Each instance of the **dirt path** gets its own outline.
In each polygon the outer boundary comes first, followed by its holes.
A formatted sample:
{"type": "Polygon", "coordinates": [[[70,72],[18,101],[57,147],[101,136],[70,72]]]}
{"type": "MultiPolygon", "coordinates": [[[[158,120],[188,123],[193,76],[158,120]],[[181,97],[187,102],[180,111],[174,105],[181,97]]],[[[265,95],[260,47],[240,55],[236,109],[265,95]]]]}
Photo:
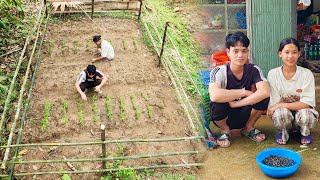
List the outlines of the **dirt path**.
{"type": "MultiPolygon", "coordinates": [[[[140,32],[136,20],[129,20],[106,18],[95,18],[95,25],[86,18],[81,18],[75,21],[68,20],[49,25],[45,46],[40,66],[37,72],[36,82],[31,101],[31,106],[27,116],[28,120],[24,130],[22,143],[51,142],[74,142],[95,141],[100,139],[99,124],[105,124],[107,129],[107,139],[140,139],[184,137],[189,129],[187,121],[176,95],[164,70],[156,67],[158,62],[157,57],[143,45],[140,32]],[[103,89],[102,97],[93,92],[88,92],[88,101],[81,101],[80,96],[76,91],[74,85],[76,79],[79,74],[92,60],[95,49],[95,45],[91,39],[94,34],[100,34],[115,47],[115,60],[111,62],[101,62],[95,63],[98,69],[104,72],[109,78],[103,89]],[[50,102],[52,106],[50,113],[48,129],[42,133],[41,128],[45,102],[50,102]],[[106,96],[110,96],[113,115],[111,120],[107,117],[106,108],[106,96]],[[94,122],[94,114],[92,110],[92,100],[95,95],[97,97],[98,121],[94,122]],[[64,122],[62,110],[64,99],[68,104],[67,112],[68,122],[64,122]],[[119,106],[121,97],[124,101],[125,118],[121,121],[119,106]],[[79,102],[82,102],[84,123],[79,123],[78,106],[79,102]],[[135,104],[141,113],[140,119],[136,119],[131,99],[133,96],[135,104]],[[148,117],[147,105],[152,107],[152,118],[148,117]],[[50,54],[50,44],[54,44],[50,54]]],[[[152,143],[147,144],[139,143],[115,144],[108,146],[108,155],[112,156],[119,155],[136,155],[195,150],[191,142],[152,143]]],[[[22,156],[23,160],[48,159],[62,159],[63,155],[69,158],[95,158],[100,156],[100,146],[79,146],[77,147],[44,147],[27,148],[27,153],[22,156]]],[[[190,163],[195,162],[193,155],[161,158],[125,161],[123,165],[130,166],[172,164],[180,164],[184,161],[190,163]]],[[[70,170],[65,163],[59,164],[16,165],[16,172],[51,171],[70,170]]],[[[73,166],[80,170],[101,169],[101,162],[92,162],[88,163],[73,163],[73,166]]],[[[72,175],[73,179],[99,179],[100,174],[72,175]]],[[[180,173],[195,174],[195,168],[178,170],[180,173]]],[[[57,179],[60,175],[42,176],[38,179],[57,179]]],[[[166,168],[166,172],[172,171],[166,168]]]]}

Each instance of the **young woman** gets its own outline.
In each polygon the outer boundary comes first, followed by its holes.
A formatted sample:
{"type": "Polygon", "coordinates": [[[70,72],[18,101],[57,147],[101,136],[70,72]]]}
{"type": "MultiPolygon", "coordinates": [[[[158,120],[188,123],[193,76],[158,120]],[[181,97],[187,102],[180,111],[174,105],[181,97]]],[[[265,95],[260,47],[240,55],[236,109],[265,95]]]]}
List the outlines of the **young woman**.
{"type": "Polygon", "coordinates": [[[298,130],[301,134],[301,143],[305,145],[312,143],[312,137],[309,130],[314,126],[317,121],[319,116],[318,112],[314,109],[315,105],[315,83],[313,74],[310,70],[296,65],[299,57],[300,57],[299,45],[297,40],[293,38],[286,38],[281,41],[278,53],[283,62],[282,66],[271,70],[268,74],[268,79],[271,89],[269,107],[267,111],[267,115],[271,116],[273,122],[277,129],[280,131],[277,137],[276,142],[281,145],[286,144],[289,138],[289,133],[293,130],[298,130]]]}

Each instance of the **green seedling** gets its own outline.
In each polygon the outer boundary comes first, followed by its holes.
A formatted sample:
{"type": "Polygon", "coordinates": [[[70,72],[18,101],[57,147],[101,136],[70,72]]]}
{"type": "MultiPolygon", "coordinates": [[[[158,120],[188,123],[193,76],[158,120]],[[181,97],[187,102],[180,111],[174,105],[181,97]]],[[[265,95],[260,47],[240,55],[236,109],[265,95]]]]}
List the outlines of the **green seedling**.
{"type": "Polygon", "coordinates": [[[115,155],[118,156],[124,156],[125,154],[126,145],[123,143],[116,143],[116,151],[115,155]]]}
{"type": "Polygon", "coordinates": [[[83,122],[83,118],[84,120],[83,115],[83,106],[82,101],[80,98],[77,103],[78,113],[79,122],[82,126],[83,122]]]}
{"type": "Polygon", "coordinates": [[[127,50],[127,45],[125,41],[123,40],[122,39],[123,49],[126,50],[127,50]]]}
{"type": "Polygon", "coordinates": [[[86,39],[86,46],[85,44],[86,51],[89,51],[89,47],[90,41],[89,39],[86,39]]]}
{"type": "Polygon", "coordinates": [[[124,98],[122,97],[119,98],[119,104],[120,114],[120,118],[123,122],[125,118],[125,109],[124,98]]]}
{"type": "Polygon", "coordinates": [[[73,48],[72,49],[74,54],[76,54],[78,49],[77,50],[78,45],[78,41],[74,40],[76,41],[73,41],[73,48]]]}
{"type": "Polygon", "coordinates": [[[136,51],[138,48],[137,42],[137,38],[135,37],[133,37],[133,44],[136,51]]]}
{"type": "Polygon", "coordinates": [[[68,108],[68,102],[65,100],[63,100],[63,105],[62,109],[63,117],[63,122],[64,124],[68,123],[68,114],[67,116],[68,108]]]}
{"type": "Polygon", "coordinates": [[[99,118],[98,111],[97,102],[96,104],[97,96],[94,95],[92,98],[92,105],[93,119],[94,123],[98,123],[97,122],[99,118]]]}
{"type": "Polygon", "coordinates": [[[113,113],[111,107],[111,100],[110,96],[107,96],[106,99],[106,110],[107,116],[109,120],[112,120],[113,113]]]}
{"type": "Polygon", "coordinates": [[[50,112],[51,108],[51,103],[47,101],[46,101],[44,105],[44,114],[42,120],[41,131],[44,132],[48,129],[49,123],[50,112]]]}
{"type": "Polygon", "coordinates": [[[139,108],[137,107],[134,96],[130,96],[131,101],[133,108],[135,111],[135,115],[136,119],[139,119],[141,115],[141,112],[139,108]]]}
{"type": "Polygon", "coordinates": [[[149,99],[146,95],[142,95],[144,99],[147,104],[146,106],[147,108],[147,114],[149,119],[152,119],[153,115],[153,107],[152,106],[147,103],[149,103],[149,99]]]}
{"type": "Polygon", "coordinates": [[[66,44],[65,40],[62,40],[62,45],[61,50],[62,54],[65,54],[66,50],[66,44]]]}
{"type": "Polygon", "coordinates": [[[55,45],[54,43],[56,42],[53,40],[49,40],[49,46],[48,53],[50,56],[52,52],[55,45]]]}
{"type": "Polygon", "coordinates": [[[71,177],[67,174],[63,174],[63,177],[62,175],[61,180],[72,180],[71,177]]]}

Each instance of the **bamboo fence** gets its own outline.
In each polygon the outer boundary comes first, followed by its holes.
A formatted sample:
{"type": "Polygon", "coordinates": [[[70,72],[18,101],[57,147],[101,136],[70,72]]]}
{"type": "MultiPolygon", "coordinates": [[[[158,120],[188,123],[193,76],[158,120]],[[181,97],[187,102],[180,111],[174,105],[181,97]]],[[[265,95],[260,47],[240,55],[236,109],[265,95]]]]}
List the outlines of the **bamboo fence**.
{"type": "MultiPolygon", "coordinates": [[[[31,40],[35,33],[37,34],[31,54],[29,58],[28,64],[23,83],[21,87],[18,103],[16,107],[16,112],[6,145],[0,146],[1,149],[5,149],[4,159],[1,162],[1,168],[5,169],[6,165],[10,165],[10,173],[0,175],[2,177],[12,179],[19,176],[54,174],[73,174],[90,173],[111,172],[129,169],[134,170],[165,168],[173,168],[199,166],[203,166],[203,163],[191,163],[151,166],[143,166],[123,168],[117,168],[105,169],[105,161],[123,160],[149,158],[168,156],[187,155],[196,155],[204,152],[198,151],[168,152],[157,154],[138,155],[114,157],[106,157],[106,145],[116,143],[139,143],[162,142],[189,141],[203,139],[204,137],[200,135],[189,137],[154,139],[105,140],[104,128],[101,127],[101,140],[93,142],[52,143],[42,143],[20,144],[23,130],[26,119],[26,115],[29,109],[29,105],[36,74],[40,59],[41,50],[50,14],[50,12],[46,18],[43,29],[40,33],[41,26],[43,26],[43,20],[47,11],[47,7],[46,3],[43,3],[40,8],[36,23],[33,29],[27,38],[19,59],[15,73],[8,93],[0,123],[0,133],[2,134],[8,108],[12,90],[27,48],[31,40]],[[101,145],[103,154],[102,158],[90,158],[68,159],[64,157],[64,159],[32,160],[17,160],[19,148],[24,147],[31,147],[44,146],[48,147],[53,146],[85,146],[88,145],[101,145]],[[59,171],[14,173],[15,164],[65,163],[76,162],[95,162],[100,160],[103,164],[102,169],[97,169],[82,171],[59,171]],[[21,116],[20,127],[18,131],[18,135],[16,140],[16,144],[11,144],[14,142],[13,135],[19,122],[20,109],[22,108],[23,97],[29,75],[31,64],[37,45],[40,34],[42,35],[36,56],[36,62],[34,66],[31,81],[28,88],[28,95],[25,103],[24,110],[21,116]],[[11,148],[15,149],[13,157],[9,161],[10,157],[9,158],[11,148]]],[[[188,117],[190,125],[193,129],[194,132],[199,134],[192,120],[192,116],[198,118],[180,81],[170,62],[164,58],[163,64],[170,77],[176,89],[182,104],[188,117]]],[[[142,19],[144,25],[158,55],[160,55],[160,51],[157,47],[157,42],[153,37],[146,22],[142,19]]],[[[157,38],[161,41],[161,36],[153,21],[152,20],[153,26],[158,34],[157,38]]],[[[175,48],[178,57],[182,63],[178,50],[175,48]]],[[[142,1],[138,1],[141,10],[142,4],[142,1]]],[[[164,48],[165,39],[163,39],[162,47],[164,48]]],[[[168,37],[170,41],[174,46],[170,36],[168,37]]],[[[124,2],[132,2],[129,0],[124,0],[124,2]]],[[[184,64],[185,71],[189,71],[188,70],[184,64]]],[[[141,11],[139,13],[139,20],[140,16],[141,11]]]]}

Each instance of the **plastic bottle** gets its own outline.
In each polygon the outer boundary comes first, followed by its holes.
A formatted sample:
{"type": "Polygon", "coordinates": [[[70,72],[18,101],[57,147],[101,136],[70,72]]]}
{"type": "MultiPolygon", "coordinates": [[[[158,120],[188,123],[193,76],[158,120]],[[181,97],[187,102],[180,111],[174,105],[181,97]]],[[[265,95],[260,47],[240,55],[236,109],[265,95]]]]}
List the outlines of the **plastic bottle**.
{"type": "Polygon", "coordinates": [[[309,50],[308,57],[309,55],[309,60],[313,60],[314,58],[314,47],[312,44],[309,48],[309,50]]]}
{"type": "Polygon", "coordinates": [[[319,58],[319,46],[316,44],[314,47],[314,59],[312,60],[318,60],[319,58]]]}

